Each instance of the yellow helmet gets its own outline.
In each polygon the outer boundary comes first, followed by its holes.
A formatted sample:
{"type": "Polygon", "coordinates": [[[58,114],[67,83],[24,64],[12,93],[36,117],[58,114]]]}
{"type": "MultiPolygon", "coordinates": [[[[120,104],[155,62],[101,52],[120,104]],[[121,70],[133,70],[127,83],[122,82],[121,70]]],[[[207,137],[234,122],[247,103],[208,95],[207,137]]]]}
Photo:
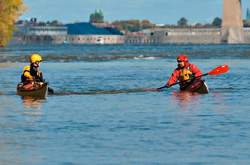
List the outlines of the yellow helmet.
{"type": "Polygon", "coordinates": [[[37,62],[41,61],[42,61],[42,60],[41,56],[37,54],[33,54],[30,58],[30,62],[31,64],[36,62],[39,61],[37,62]]]}

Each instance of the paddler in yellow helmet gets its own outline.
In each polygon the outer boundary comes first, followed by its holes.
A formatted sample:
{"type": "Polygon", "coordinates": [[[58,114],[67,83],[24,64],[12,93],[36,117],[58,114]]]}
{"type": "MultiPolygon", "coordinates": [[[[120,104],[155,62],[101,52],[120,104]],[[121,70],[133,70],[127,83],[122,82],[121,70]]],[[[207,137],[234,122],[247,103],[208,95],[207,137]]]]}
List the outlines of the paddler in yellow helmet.
{"type": "MultiPolygon", "coordinates": [[[[30,65],[24,67],[21,78],[22,83],[25,85],[35,83],[42,83],[46,80],[44,80],[42,74],[38,68],[39,67],[40,67],[42,61],[42,57],[38,54],[33,54],[30,58],[30,65]]],[[[53,89],[49,88],[49,92],[52,92],[53,94],[53,89]]]]}
{"type": "Polygon", "coordinates": [[[30,65],[24,67],[21,78],[23,84],[29,84],[33,82],[33,83],[36,82],[44,82],[42,75],[42,74],[38,68],[39,67],[40,67],[42,60],[41,56],[37,54],[33,54],[30,58],[30,65]]]}

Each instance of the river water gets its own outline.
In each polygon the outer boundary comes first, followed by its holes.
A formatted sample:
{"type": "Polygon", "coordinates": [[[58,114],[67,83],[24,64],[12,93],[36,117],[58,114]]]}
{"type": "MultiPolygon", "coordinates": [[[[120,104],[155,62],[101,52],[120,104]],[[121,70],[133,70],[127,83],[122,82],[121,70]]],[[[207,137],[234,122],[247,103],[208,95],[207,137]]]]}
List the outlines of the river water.
{"type": "Polygon", "coordinates": [[[199,45],[153,44],[89,45],[54,45],[50,44],[38,45],[10,45],[0,50],[0,164],[168,164],[189,164],[193,163],[204,164],[250,164],[250,96],[249,92],[250,72],[250,45],[199,45]],[[202,72],[206,73],[221,65],[229,65],[229,71],[223,74],[203,77],[206,81],[210,91],[208,94],[203,94],[180,92],[177,85],[159,92],[147,91],[148,88],[154,88],[164,86],[177,64],[176,57],[181,54],[185,54],[189,57],[189,61],[199,67],[202,72]],[[40,68],[45,79],[55,91],[55,95],[50,95],[45,99],[24,98],[16,95],[16,87],[21,75],[23,67],[29,64],[29,56],[34,53],[40,54],[44,60],[40,68]]]}

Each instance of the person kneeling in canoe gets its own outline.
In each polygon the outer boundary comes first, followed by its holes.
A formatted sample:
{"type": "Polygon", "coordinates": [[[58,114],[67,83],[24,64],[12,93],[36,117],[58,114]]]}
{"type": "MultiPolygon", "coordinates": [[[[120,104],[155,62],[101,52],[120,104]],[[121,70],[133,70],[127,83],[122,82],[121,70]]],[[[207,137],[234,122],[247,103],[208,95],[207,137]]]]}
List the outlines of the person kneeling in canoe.
{"type": "MultiPolygon", "coordinates": [[[[175,69],[166,85],[165,84],[164,88],[168,88],[175,84],[176,84],[177,81],[179,81],[180,90],[183,91],[194,91],[196,87],[192,85],[197,80],[201,79],[202,75],[202,73],[198,67],[193,64],[190,64],[186,55],[180,55],[177,59],[178,65],[176,66],[179,66],[175,69]]],[[[197,85],[200,84],[199,82],[197,85]]]]}
{"type": "MultiPolygon", "coordinates": [[[[27,86],[25,87],[28,87],[26,88],[33,87],[33,84],[37,85],[38,84],[43,84],[45,80],[43,78],[42,74],[38,68],[39,67],[40,67],[42,60],[41,56],[37,54],[33,54],[30,58],[30,65],[24,67],[23,72],[21,78],[21,82],[23,83],[23,87],[27,86]]],[[[54,93],[53,89],[49,88],[48,87],[48,91],[52,93],[54,93]]]]}

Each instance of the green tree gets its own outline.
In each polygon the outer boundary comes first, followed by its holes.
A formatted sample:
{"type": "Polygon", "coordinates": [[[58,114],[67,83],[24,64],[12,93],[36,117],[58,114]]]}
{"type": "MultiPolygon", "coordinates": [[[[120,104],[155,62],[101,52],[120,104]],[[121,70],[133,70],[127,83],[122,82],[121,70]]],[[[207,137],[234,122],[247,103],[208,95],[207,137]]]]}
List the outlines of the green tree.
{"type": "Polygon", "coordinates": [[[188,22],[186,18],[182,17],[177,23],[178,26],[187,26],[187,22],[188,22]]]}
{"type": "Polygon", "coordinates": [[[142,25],[142,29],[145,29],[152,28],[152,23],[149,23],[151,22],[147,20],[143,20],[141,23],[142,25]]]}
{"type": "Polygon", "coordinates": [[[194,26],[197,27],[201,27],[204,26],[200,23],[198,23],[194,26]]]}
{"type": "Polygon", "coordinates": [[[136,32],[140,30],[140,21],[138,20],[129,20],[128,22],[127,20],[127,24],[126,22],[129,31],[134,32],[136,32]]]}
{"type": "Polygon", "coordinates": [[[135,23],[133,24],[129,24],[128,29],[128,30],[132,32],[136,32],[140,30],[140,24],[139,23],[135,23]]]}
{"type": "Polygon", "coordinates": [[[90,21],[88,22],[93,23],[104,23],[104,18],[101,14],[97,13],[94,13],[90,15],[90,21]]]}
{"type": "Polygon", "coordinates": [[[59,24],[57,20],[52,20],[54,21],[50,22],[50,25],[53,26],[57,26],[59,24]]]}
{"type": "Polygon", "coordinates": [[[221,27],[222,21],[222,19],[218,17],[216,17],[213,21],[212,26],[214,26],[221,27]]]}
{"type": "Polygon", "coordinates": [[[116,29],[121,30],[119,31],[124,30],[122,26],[121,25],[117,25],[119,26],[116,26],[116,29]]]}
{"type": "Polygon", "coordinates": [[[110,25],[114,25],[118,30],[122,31],[126,31],[135,32],[139,31],[143,29],[151,28],[154,26],[147,20],[143,20],[141,23],[140,20],[123,20],[121,21],[115,21],[110,25]]]}
{"type": "Polygon", "coordinates": [[[104,23],[104,17],[102,9],[98,10],[97,8],[95,11],[95,13],[93,13],[90,15],[90,19],[89,22],[92,23],[104,23]]]}
{"type": "Polygon", "coordinates": [[[248,8],[247,8],[246,21],[250,21],[250,13],[248,8]]]}
{"type": "Polygon", "coordinates": [[[44,22],[40,22],[36,25],[41,26],[45,26],[48,25],[44,22]]]}
{"type": "Polygon", "coordinates": [[[23,6],[23,0],[0,0],[0,47],[6,46],[11,38],[12,38],[13,32],[13,31],[17,29],[14,25],[14,24],[17,20],[27,8],[28,7],[23,6]]]}

